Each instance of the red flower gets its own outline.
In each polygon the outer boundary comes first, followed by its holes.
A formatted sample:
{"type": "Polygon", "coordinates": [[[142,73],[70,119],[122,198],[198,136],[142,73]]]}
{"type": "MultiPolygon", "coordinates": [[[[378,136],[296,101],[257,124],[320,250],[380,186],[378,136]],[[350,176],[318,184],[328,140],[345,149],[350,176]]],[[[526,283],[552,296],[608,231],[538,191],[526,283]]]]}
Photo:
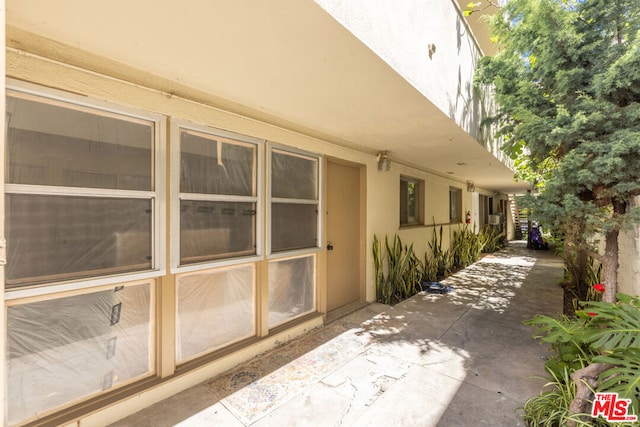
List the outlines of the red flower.
{"type": "Polygon", "coordinates": [[[587,314],[592,317],[595,317],[599,314],[592,312],[588,312],[587,314]]]}
{"type": "Polygon", "coordinates": [[[594,290],[599,292],[602,293],[606,290],[605,289],[604,285],[600,284],[597,284],[593,285],[593,287],[594,290]]]}

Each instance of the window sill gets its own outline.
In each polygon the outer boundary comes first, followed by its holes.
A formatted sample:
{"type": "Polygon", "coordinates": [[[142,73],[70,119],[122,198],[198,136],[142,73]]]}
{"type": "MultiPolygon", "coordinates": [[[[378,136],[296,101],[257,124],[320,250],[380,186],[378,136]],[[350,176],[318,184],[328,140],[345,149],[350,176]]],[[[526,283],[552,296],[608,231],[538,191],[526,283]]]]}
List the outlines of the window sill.
{"type": "Polygon", "coordinates": [[[419,223],[418,223],[416,224],[401,224],[399,227],[400,230],[409,229],[420,228],[424,228],[429,226],[427,225],[419,223]]]}

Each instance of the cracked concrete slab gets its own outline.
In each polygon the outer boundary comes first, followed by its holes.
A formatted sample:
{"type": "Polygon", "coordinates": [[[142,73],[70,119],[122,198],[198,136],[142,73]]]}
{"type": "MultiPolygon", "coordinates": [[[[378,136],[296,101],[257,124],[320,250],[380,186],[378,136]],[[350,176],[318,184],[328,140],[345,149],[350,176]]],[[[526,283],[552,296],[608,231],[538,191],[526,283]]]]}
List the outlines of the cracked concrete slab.
{"type": "Polygon", "coordinates": [[[557,284],[563,273],[561,260],[548,251],[529,251],[520,244],[512,244],[508,249],[491,255],[443,281],[456,289],[452,292],[441,295],[421,293],[394,306],[373,303],[219,376],[122,420],[117,426],[221,425],[226,426],[362,426],[379,425],[435,427],[486,426],[523,426],[518,411],[527,398],[538,394],[544,381],[533,377],[543,375],[547,349],[531,337],[534,330],[522,323],[536,314],[556,315],[562,312],[562,290],[557,284]]]}

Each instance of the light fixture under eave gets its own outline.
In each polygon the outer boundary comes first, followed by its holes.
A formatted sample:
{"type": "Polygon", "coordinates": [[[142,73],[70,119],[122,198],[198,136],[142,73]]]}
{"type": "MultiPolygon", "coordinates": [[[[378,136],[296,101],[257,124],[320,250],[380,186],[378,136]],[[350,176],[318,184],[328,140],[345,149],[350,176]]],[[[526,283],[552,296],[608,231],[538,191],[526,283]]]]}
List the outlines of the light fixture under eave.
{"type": "Polygon", "coordinates": [[[391,162],[389,158],[388,159],[388,155],[387,151],[381,151],[383,152],[378,152],[376,158],[378,162],[378,170],[381,171],[385,172],[389,172],[391,167],[391,162]]]}
{"type": "Polygon", "coordinates": [[[470,192],[474,192],[475,190],[475,184],[471,181],[467,181],[466,183],[467,187],[467,191],[470,192]]]}

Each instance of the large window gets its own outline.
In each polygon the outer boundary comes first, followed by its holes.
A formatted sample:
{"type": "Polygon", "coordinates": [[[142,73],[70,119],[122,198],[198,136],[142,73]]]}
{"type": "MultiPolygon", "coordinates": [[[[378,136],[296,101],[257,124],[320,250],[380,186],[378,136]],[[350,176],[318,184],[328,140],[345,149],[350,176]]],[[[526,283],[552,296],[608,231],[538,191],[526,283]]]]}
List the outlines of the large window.
{"type": "Polygon", "coordinates": [[[112,389],[151,374],[153,370],[153,344],[154,294],[152,282],[142,282],[105,288],[78,295],[12,305],[7,308],[7,362],[8,420],[10,425],[34,419],[51,410],[112,389]]]}
{"type": "Polygon", "coordinates": [[[212,133],[184,128],[179,130],[179,159],[179,212],[174,215],[179,221],[179,233],[180,239],[178,261],[180,266],[191,264],[249,256],[258,254],[258,227],[259,207],[258,176],[259,170],[258,143],[247,137],[241,137],[220,131],[212,133]]]}
{"type": "Polygon", "coordinates": [[[409,177],[401,176],[400,181],[400,225],[403,226],[419,225],[424,223],[423,213],[424,211],[424,181],[409,177]]]}
{"type": "Polygon", "coordinates": [[[156,138],[158,122],[16,91],[8,90],[6,138],[6,222],[7,252],[6,283],[7,289],[107,275],[158,269],[158,219],[156,179],[156,138]]]}
{"type": "Polygon", "coordinates": [[[269,275],[269,311],[268,326],[271,328],[315,310],[315,255],[300,256],[299,254],[318,250],[320,231],[320,202],[319,198],[320,166],[319,157],[310,154],[272,148],[270,152],[270,222],[270,251],[272,255],[268,265],[269,275]]]}

